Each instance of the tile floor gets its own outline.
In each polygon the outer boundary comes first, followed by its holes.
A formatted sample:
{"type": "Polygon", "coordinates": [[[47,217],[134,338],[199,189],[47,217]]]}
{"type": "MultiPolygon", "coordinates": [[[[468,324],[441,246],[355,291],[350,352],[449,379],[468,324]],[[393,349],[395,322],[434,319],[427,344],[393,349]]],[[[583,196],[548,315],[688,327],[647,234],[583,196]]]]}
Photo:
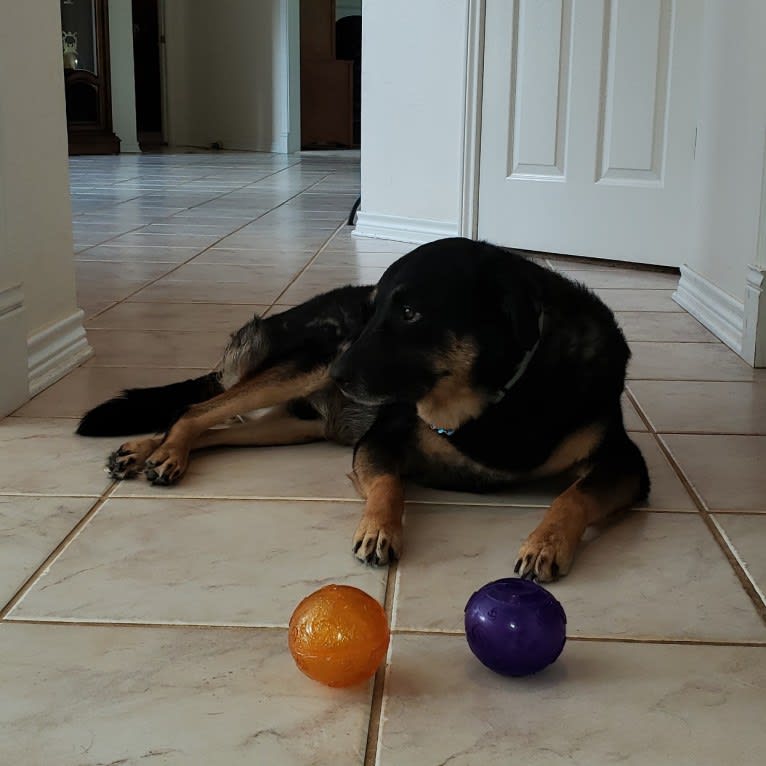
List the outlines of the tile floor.
{"type": "Polygon", "coordinates": [[[71,173],[79,294],[95,356],[0,424],[0,762],[25,766],[120,764],[346,764],[486,766],[492,764],[761,764],[766,743],[766,557],[766,371],[753,371],[673,302],[674,275],[551,258],[550,264],[593,287],[616,312],[635,351],[624,403],[627,424],[650,463],[655,487],[648,504],[586,540],[572,574],[550,588],[566,607],[570,639],[559,662],[539,676],[515,681],[494,676],[473,659],[461,635],[462,607],[474,588],[510,572],[516,548],[552,497],[553,487],[530,486],[491,497],[413,489],[406,515],[406,556],[388,571],[360,567],[348,552],[359,504],[347,478],[349,451],[330,445],[216,452],[196,457],[187,478],[172,490],[108,481],[100,466],[115,440],[76,439],[74,417],[122,387],[159,384],[197,374],[215,362],[227,334],[255,312],[275,311],[342,282],[375,280],[409,246],[354,238],[343,221],[359,190],[355,159],[221,154],[72,159],[71,173]],[[328,582],[354,583],[387,604],[394,632],[388,666],[370,686],[342,691],[320,688],[297,672],[286,649],[285,624],[301,597],[328,582]]]}

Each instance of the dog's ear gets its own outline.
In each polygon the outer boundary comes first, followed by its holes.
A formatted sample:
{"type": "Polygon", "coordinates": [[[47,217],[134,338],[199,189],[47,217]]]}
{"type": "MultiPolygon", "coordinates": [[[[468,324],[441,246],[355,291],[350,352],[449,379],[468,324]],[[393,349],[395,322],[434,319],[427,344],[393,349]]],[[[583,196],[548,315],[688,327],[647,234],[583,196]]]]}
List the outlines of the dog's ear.
{"type": "Polygon", "coordinates": [[[533,282],[517,269],[507,268],[498,283],[501,293],[500,300],[502,313],[506,318],[519,347],[525,350],[532,348],[539,338],[540,332],[540,321],[541,304],[538,292],[533,282]]]}

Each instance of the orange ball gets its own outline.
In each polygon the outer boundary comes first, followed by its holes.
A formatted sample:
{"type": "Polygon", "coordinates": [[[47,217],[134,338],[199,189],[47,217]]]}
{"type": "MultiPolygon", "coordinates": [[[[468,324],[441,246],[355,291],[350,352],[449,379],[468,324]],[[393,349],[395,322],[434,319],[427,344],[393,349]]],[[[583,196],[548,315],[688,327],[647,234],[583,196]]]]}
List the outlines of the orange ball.
{"type": "Polygon", "coordinates": [[[346,687],[362,682],[373,675],[386,655],[390,636],[387,620],[383,609],[377,601],[366,593],[354,587],[328,584],[299,602],[290,620],[288,639],[290,651],[299,669],[310,678],[331,687],[346,687]]]}

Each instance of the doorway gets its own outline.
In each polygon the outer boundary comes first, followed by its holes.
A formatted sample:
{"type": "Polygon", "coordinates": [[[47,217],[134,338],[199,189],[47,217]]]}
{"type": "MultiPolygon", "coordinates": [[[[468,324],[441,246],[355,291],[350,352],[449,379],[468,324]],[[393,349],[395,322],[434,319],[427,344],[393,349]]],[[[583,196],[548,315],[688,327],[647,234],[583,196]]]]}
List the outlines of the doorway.
{"type": "Polygon", "coordinates": [[[162,95],[162,69],[161,58],[162,32],[160,22],[160,0],[132,0],[134,66],[137,132],[139,144],[142,150],[157,148],[164,145],[162,95]]]}
{"type": "Polygon", "coordinates": [[[300,0],[300,77],[301,107],[301,148],[306,149],[345,149],[358,148],[360,144],[361,108],[362,0],[300,0]]]}

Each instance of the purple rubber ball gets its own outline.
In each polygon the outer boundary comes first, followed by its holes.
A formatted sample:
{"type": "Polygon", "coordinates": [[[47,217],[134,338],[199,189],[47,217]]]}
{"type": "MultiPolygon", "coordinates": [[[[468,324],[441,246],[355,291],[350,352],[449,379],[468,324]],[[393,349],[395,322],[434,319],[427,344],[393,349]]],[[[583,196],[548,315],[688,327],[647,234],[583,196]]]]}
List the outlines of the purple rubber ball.
{"type": "Polygon", "coordinates": [[[561,605],[546,589],[531,581],[514,578],[505,578],[486,584],[471,596],[465,608],[465,632],[470,649],[485,666],[502,675],[525,676],[538,672],[556,660],[563,649],[566,638],[566,615],[561,605]]]}

